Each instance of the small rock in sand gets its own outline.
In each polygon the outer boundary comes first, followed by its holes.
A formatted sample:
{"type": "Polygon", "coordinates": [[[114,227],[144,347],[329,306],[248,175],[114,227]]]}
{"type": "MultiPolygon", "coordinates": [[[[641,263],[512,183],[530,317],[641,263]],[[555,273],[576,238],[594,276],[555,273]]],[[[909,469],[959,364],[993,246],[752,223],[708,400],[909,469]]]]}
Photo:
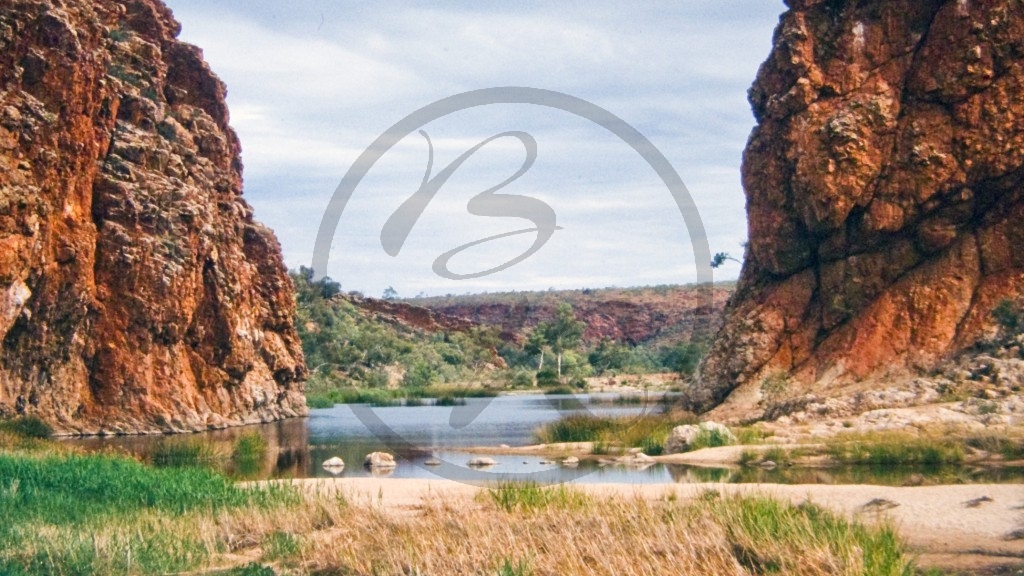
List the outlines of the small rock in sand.
{"type": "Polygon", "coordinates": [[[865,512],[888,510],[899,506],[901,504],[882,498],[875,498],[863,505],[860,509],[865,512]]]}
{"type": "Polygon", "coordinates": [[[969,508],[977,508],[986,503],[993,502],[993,499],[987,496],[981,496],[983,497],[976,498],[963,503],[964,507],[969,508]]]}
{"type": "Polygon", "coordinates": [[[765,460],[758,465],[764,469],[769,470],[777,468],[777,464],[771,460],[765,460]]]}

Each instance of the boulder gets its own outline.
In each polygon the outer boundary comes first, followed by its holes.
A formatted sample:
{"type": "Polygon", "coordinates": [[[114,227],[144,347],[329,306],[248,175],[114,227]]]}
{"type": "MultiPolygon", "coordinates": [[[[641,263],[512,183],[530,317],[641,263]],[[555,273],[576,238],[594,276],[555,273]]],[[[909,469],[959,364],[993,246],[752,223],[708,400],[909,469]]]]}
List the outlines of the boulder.
{"type": "Polygon", "coordinates": [[[374,452],[367,455],[364,460],[364,466],[372,468],[395,468],[397,464],[393,456],[390,454],[383,452],[374,452]]]}
{"type": "Polygon", "coordinates": [[[698,425],[684,425],[674,428],[665,444],[664,448],[665,454],[673,454],[688,451],[699,436],[703,433],[716,433],[721,437],[725,439],[728,444],[736,443],[737,437],[725,425],[715,422],[709,421],[703,422],[698,425]]]}
{"type": "Polygon", "coordinates": [[[570,467],[578,466],[579,462],[578,457],[570,456],[562,461],[562,464],[566,466],[572,466],[570,467]]]}
{"type": "Polygon", "coordinates": [[[664,450],[666,454],[672,454],[684,452],[693,444],[700,432],[700,428],[695,425],[682,425],[674,428],[671,432],[664,446],[664,450]]]}
{"type": "Polygon", "coordinates": [[[334,469],[339,469],[344,468],[345,464],[341,458],[337,457],[333,457],[323,462],[322,467],[329,470],[334,469]]]}
{"type": "Polygon", "coordinates": [[[481,468],[494,466],[498,464],[496,460],[486,457],[477,457],[469,460],[467,464],[468,466],[476,468],[481,468]]]}

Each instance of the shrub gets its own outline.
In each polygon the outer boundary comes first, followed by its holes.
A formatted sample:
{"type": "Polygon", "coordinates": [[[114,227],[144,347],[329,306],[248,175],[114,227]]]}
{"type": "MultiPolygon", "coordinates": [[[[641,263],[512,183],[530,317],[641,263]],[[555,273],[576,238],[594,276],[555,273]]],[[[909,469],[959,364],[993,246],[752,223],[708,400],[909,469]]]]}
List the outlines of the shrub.
{"type": "Polygon", "coordinates": [[[321,409],[332,408],[335,404],[330,395],[323,393],[309,393],[306,398],[308,407],[312,409],[321,409]]]}
{"type": "Polygon", "coordinates": [[[999,326],[1004,337],[1011,337],[1017,335],[1024,327],[1024,312],[1018,304],[1009,299],[1003,299],[998,304],[991,314],[999,326]]]}
{"type": "Polygon", "coordinates": [[[427,364],[423,362],[416,362],[405,374],[402,381],[402,386],[413,388],[420,388],[429,386],[440,381],[439,374],[427,364]]]}
{"type": "Polygon", "coordinates": [[[446,407],[463,406],[467,404],[465,398],[455,396],[451,394],[446,394],[436,398],[434,405],[446,407]]]}
{"type": "Polygon", "coordinates": [[[546,387],[551,386],[557,386],[561,384],[556,369],[550,368],[546,368],[536,373],[536,380],[538,385],[546,387]]]}
{"type": "Polygon", "coordinates": [[[38,417],[32,416],[23,416],[11,420],[0,422],[0,430],[25,438],[34,439],[45,439],[51,437],[53,433],[52,428],[38,417]]]}
{"type": "Polygon", "coordinates": [[[510,376],[509,383],[512,387],[521,388],[532,387],[535,382],[533,374],[525,370],[517,370],[510,376]]]}
{"type": "Polygon", "coordinates": [[[716,429],[701,430],[690,445],[689,450],[693,451],[705,448],[710,448],[726,446],[732,443],[728,435],[716,429]]]}
{"type": "Polygon", "coordinates": [[[787,373],[783,371],[777,371],[770,374],[762,381],[761,390],[764,404],[774,404],[783,401],[789,393],[789,379],[787,373]]]}

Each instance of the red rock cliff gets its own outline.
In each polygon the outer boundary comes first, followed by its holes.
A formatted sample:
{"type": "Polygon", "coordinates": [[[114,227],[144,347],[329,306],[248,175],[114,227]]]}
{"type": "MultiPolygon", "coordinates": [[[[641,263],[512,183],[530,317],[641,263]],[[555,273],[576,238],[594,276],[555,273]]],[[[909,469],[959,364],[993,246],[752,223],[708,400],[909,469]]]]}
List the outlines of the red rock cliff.
{"type": "Polygon", "coordinates": [[[743,171],[749,221],[749,246],[740,284],[726,311],[725,324],[688,399],[691,407],[703,411],[725,402],[740,410],[755,407],[762,381],[776,373],[789,373],[804,390],[826,394],[852,382],[930,367],[972,344],[990,328],[992,308],[1003,298],[1019,298],[1024,288],[1024,6],[1020,1],[941,0],[789,1],[774,38],[774,48],[749,93],[758,124],[746,148],[743,171]]]}
{"type": "Polygon", "coordinates": [[[294,306],[291,286],[273,233],[252,219],[252,211],[243,198],[239,140],[229,126],[224,84],[209,70],[198,48],[176,41],[180,26],[159,0],[4,0],[0,7],[0,409],[0,415],[37,414],[65,433],[185,431],[271,420],[305,413],[301,382],[305,372],[299,341],[292,325],[294,306]]]}

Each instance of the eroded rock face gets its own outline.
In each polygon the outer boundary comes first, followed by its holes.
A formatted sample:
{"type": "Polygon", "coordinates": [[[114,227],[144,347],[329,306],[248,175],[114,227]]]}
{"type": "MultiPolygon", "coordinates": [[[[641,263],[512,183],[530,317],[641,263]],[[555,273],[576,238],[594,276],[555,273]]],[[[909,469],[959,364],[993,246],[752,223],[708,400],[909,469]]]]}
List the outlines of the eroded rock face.
{"type": "Polygon", "coordinates": [[[251,208],[243,200],[239,141],[228,123],[224,86],[206,65],[198,48],[176,41],[180,26],[160,1],[4,0],[0,10],[0,415],[37,414],[65,433],[181,431],[273,420],[305,413],[301,382],[305,372],[300,345],[292,324],[294,305],[291,286],[274,234],[253,220],[251,208]]]}
{"type": "Polygon", "coordinates": [[[690,407],[705,411],[727,400],[738,410],[756,407],[761,384],[775,372],[792,374],[794,386],[825,394],[849,382],[883,376],[890,371],[928,369],[974,342],[991,328],[991,312],[1001,299],[1020,297],[1024,283],[1024,30],[1024,3],[972,0],[825,1],[792,0],[775,33],[774,48],[749,93],[758,124],[745,151],[743,177],[748,202],[749,247],[740,285],[727,310],[724,326],[689,396],[690,407]]]}

